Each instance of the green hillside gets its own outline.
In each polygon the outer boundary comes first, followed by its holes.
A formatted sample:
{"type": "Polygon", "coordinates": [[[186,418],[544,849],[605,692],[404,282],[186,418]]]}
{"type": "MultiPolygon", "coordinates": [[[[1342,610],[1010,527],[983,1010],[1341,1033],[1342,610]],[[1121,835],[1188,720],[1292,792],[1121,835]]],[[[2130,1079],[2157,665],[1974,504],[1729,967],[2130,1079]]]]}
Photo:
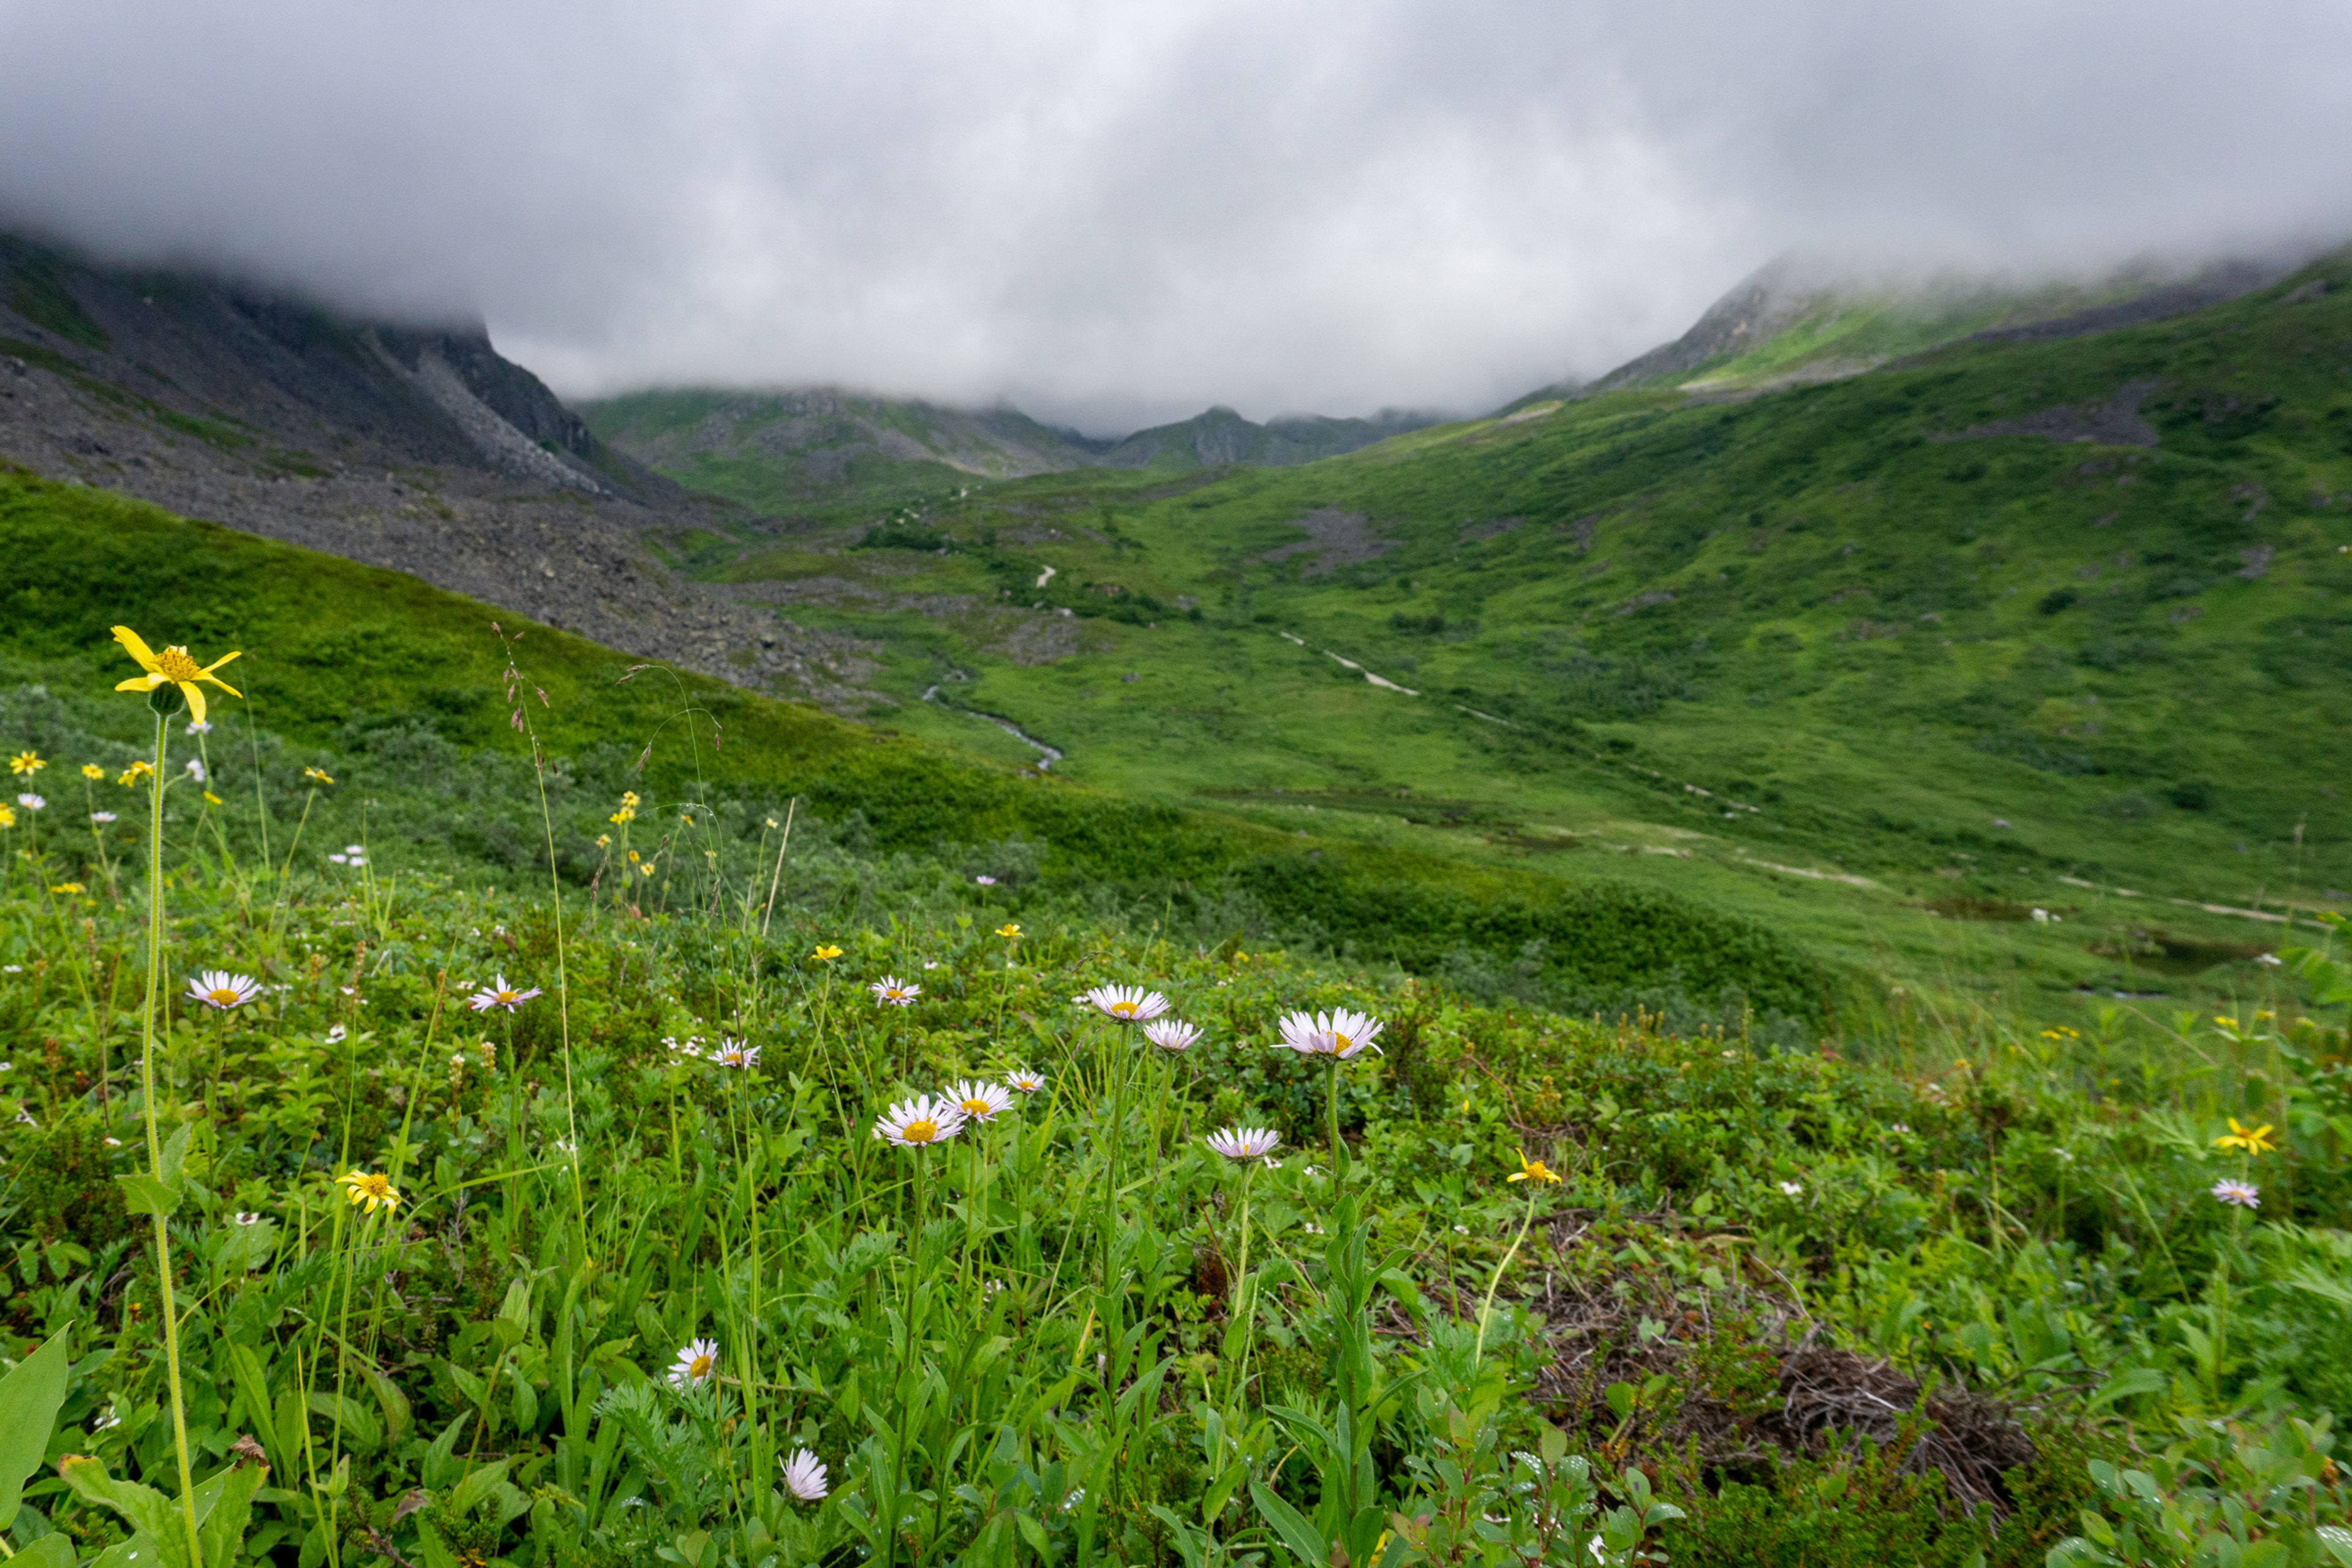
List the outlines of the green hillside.
{"type": "Polygon", "coordinates": [[[1593,865],[1769,919],[1828,952],[1937,984],[1963,973],[2070,1008],[2077,988],[2196,998],[2200,986],[2242,984],[2284,910],[2337,903],[2352,883],[2343,697],[2334,678],[2352,653],[2347,359],[2352,359],[2352,268],[2339,257],[2243,299],[2178,320],[2063,342],[1964,342],[1856,378],[1727,403],[1643,389],[1414,433],[1333,461],[1147,487],[1097,473],[1021,480],[934,502],[905,550],[846,550],[861,534],[712,563],[713,574],[798,583],[793,616],[884,641],[906,704],[897,724],[1021,758],[1038,754],[971,714],[994,714],[1067,754],[1055,772],[1144,797],[1217,802],[1258,820],[1568,875],[1593,865]]]}
{"type": "MultiPolygon", "coordinates": [[[[950,887],[994,876],[1000,902],[1157,926],[1211,945],[1235,938],[1282,940],[1419,973],[1526,961],[1564,995],[1595,1009],[1672,1002],[1754,1013],[1798,1034],[1831,1022],[1851,984],[1794,943],[1746,921],[1606,878],[1569,885],[1511,868],[1469,867],[1415,849],[1300,840],[1231,816],[1118,798],[692,677],[673,678],[567,634],[532,627],[519,656],[541,742],[558,763],[550,785],[559,863],[583,885],[606,862],[594,840],[624,789],[644,792],[650,821],[697,816],[693,834],[660,827],[659,851],[756,858],[766,820],[796,796],[816,826],[882,866],[909,860],[950,887]]],[[[60,755],[95,746],[116,769],[138,753],[142,715],[107,698],[121,656],[107,631],[119,619],[199,649],[236,649],[265,787],[286,816],[308,809],[304,766],[323,764],[345,784],[320,826],[330,838],[372,831],[398,844],[391,862],[511,880],[547,862],[493,621],[515,631],[519,618],[393,574],[192,521],[92,489],[0,472],[0,544],[12,563],[0,642],[0,694],[14,746],[60,755]]]]}

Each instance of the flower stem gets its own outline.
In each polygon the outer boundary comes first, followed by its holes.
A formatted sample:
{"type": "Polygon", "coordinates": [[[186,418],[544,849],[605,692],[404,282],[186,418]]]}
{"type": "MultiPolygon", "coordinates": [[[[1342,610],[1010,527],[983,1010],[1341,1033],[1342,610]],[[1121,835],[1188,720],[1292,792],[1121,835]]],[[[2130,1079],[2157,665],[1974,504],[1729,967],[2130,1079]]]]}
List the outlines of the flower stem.
{"type": "MultiPolygon", "coordinates": [[[[157,709],[154,772],[150,781],[151,814],[149,842],[150,897],[147,980],[142,1016],[142,1088],[151,1173],[160,1183],[163,1178],[156,1108],[153,1066],[163,939],[163,891],[162,859],[163,795],[167,741],[167,716],[157,709]]],[[[180,1359],[178,1327],[168,1237],[168,1215],[158,1209],[152,1215],[163,1328],[166,1349],[181,1507],[193,1562],[201,1563],[203,1557],[196,1520],[180,1359]]]]}
{"type": "Polygon", "coordinates": [[[1497,1266],[1480,1310],[1473,1359],[1474,1371],[1483,1353],[1483,1344],[1493,1303],[1502,1278],[1531,1227],[1538,1194],[1538,1191],[1531,1184],[1528,1210],[1518,1235],[1497,1266]]]}

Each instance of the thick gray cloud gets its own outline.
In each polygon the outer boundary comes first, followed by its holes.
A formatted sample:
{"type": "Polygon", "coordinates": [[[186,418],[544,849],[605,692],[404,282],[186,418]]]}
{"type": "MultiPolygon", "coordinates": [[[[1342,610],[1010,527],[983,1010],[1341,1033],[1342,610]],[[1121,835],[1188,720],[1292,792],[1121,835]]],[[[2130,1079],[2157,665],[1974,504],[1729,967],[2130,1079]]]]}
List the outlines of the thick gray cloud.
{"type": "Polygon", "coordinates": [[[1249,412],[1486,405],[1565,373],[1595,373],[1679,331],[1717,292],[1790,246],[1878,264],[1946,263],[2030,274],[2093,270],[2143,254],[2194,257],[2352,231],[2343,148],[2352,137],[2352,12],[2335,0],[2215,5],[2208,0],[1916,0],[1903,5],[1698,0],[1044,3],[522,0],[0,0],[0,213],[126,258],[203,259],[376,310],[486,316],[502,347],[572,394],[666,382],[841,382],[971,402],[1005,395],[1038,413],[1111,428],[1227,401],[1249,412]]]}

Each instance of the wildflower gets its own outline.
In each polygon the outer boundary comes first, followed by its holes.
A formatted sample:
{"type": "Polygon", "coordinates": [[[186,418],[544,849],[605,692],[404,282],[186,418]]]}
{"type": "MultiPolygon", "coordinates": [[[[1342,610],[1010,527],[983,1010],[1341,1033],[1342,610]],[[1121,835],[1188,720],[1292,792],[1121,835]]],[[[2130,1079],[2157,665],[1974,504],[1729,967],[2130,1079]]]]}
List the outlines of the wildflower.
{"type": "Polygon", "coordinates": [[[210,733],[214,726],[207,721],[196,720],[189,722],[185,727],[185,733],[200,736],[210,733]]]}
{"type": "Polygon", "coordinates": [[[1045,1081],[1041,1076],[1026,1069],[1019,1069],[1004,1075],[1004,1086],[1026,1095],[1037,1093],[1045,1087],[1045,1081]]]}
{"type": "Polygon", "coordinates": [[[46,799],[37,794],[28,792],[18,794],[16,804],[26,810],[37,812],[44,809],[47,804],[46,799]]]}
{"type": "Polygon", "coordinates": [[[151,776],[153,772],[152,765],[143,760],[136,760],[130,763],[124,772],[118,777],[117,782],[120,786],[130,787],[151,776]]]}
{"type": "Polygon", "coordinates": [[[195,721],[205,720],[205,698],[198,682],[206,680],[234,697],[242,694],[217,679],[216,670],[241,655],[235,650],[206,667],[199,667],[184,646],[170,646],[158,656],[127,626],[116,626],[111,629],[117,640],[148,673],[120,682],[114,689],[150,692],[166,684],[178,686],[195,721]]]}
{"type": "Polygon", "coordinates": [[[237,1211],[234,1216],[235,1223],[241,1226],[249,1226],[258,1224],[263,1216],[257,1213],[251,1211],[237,1211]]]}
{"type": "Polygon", "coordinates": [[[635,819],[635,814],[634,810],[626,807],[608,816],[608,821],[615,825],[624,825],[635,819]]]}
{"type": "Polygon", "coordinates": [[[962,1129],[964,1114],[950,1100],[919,1097],[890,1106],[887,1113],[877,1118],[873,1136],[898,1147],[921,1147],[953,1136],[962,1129]]]}
{"type": "Polygon", "coordinates": [[[541,989],[535,987],[520,990],[511,987],[500,973],[496,977],[493,984],[476,991],[468,999],[468,1005],[473,1011],[485,1012],[495,1006],[503,1006],[512,1013],[520,1004],[541,994],[541,989]]]}
{"type": "Polygon", "coordinates": [[[192,781],[200,784],[207,782],[207,772],[202,761],[196,758],[189,758],[184,765],[192,781]]]}
{"type": "Polygon", "coordinates": [[[1171,1018],[1146,1025],[1144,1037],[1156,1047],[1171,1053],[1179,1053],[1188,1049],[1201,1038],[1202,1031],[1197,1026],[1171,1018]]]}
{"type": "Polygon", "coordinates": [[[1348,1061],[1368,1047],[1379,1054],[1379,1047],[1373,1044],[1383,1026],[1379,1019],[1341,1009],[1327,1015],[1300,1012],[1285,1016],[1277,1026],[1283,1037],[1275,1048],[1287,1048],[1305,1056],[1327,1056],[1348,1061]]]}
{"type": "Polygon", "coordinates": [[[325,1044],[335,1045],[342,1043],[347,1037],[347,1029],[345,1026],[338,1024],[330,1027],[324,1037],[325,1044]]]}
{"type": "Polygon", "coordinates": [[[336,864],[348,864],[349,858],[346,854],[340,852],[331,852],[325,858],[329,862],[336,864]]]}
{"type": "Polygon", "coordinates": [[[867,986],[877,1005],[903,1006],[911,1005],[920,993],[920,986],[905,983],[892,975],[887,975],[867,986]]]}
{"type": "Polygon", "coordinates": [[[1895,1132],[1906,1135],[1910,1134],[1912,1131],[1908,1124],[1899,1121],[1891,1124],[1890,1130],[1895,1132]]]}
{"type": "Polygon", "coordinates": [[[620,801],[623,808],[634,812],[635,808],[641,804],[641,798],[634,792],[625,792],[620,801]]]}
{"type": "Polygon", "coordinates": [[[695,1339],[680,1349],[667,1373],[667,1379],[674,1389],[683,1391],[694,1384],[709,1379],[715,1373],[718,1348],[715,1340],[695,1339]]]}
{"type": "Polygon", "coordinates": [[[2240,1151],[2252,1157],[2276,1151],[2276,1144],[2270,1139],[2274,1128],[2270,1123],[2251,1129],[2240,1123],[2234,1116],[2229,1119],[2231,1132],[2213,1139],[2214,1147],[2240,1151]]]}
{"type": "Polygon", "coordinates": [[[763,819],[765,827],[772,830],[777,828],[780,825],[772,816],[763,819]]]}
{"type": "Polygon", "coordinates": [[[954,1084],[948,1092],[948,1097],[967,1120],[983,1123],[991,1121],[1012,1107],[1012,1096],[1006,1089],[996,1084],[981,1081],[967,1081],[954,1084]]]}
{"type": "Polygon", "coordinates": [[[1779,1189],[1788,1197],[1794,1198],[1801,1195],[1804,1190],[1803,1184],[1791,1180],[1778,1183],[1779,1189]]]}
{"type": "Polygon", "coordinates": [[[216,1010],[226,1010],[253,1001],[261,994],[263,987],[249,976],[217,971],[205,971],[188,983],[187,999],[202,1003],[216,1010]]]}
{"type": "Polygon", "coordinates": [[[1529,1181],[1559,1184],[1562,1178],[1549,1169],[1544,1161],[1529,1161],[1523,1150],[1518,1152],[1521,1169],[1506,1179],[1512,1183],[1529,1181]]]}
{"type": "Polygon", "coordinates": [[[675,1054],[699,1058],[702,1054],[702,1043],[698,1037],[689,1037],[681,1042],[673,1037],[665,1037],[663,1042],[666,1047],[675,1054]]]}
{"type": "Polygon", "coordinates": [[[2265,952],[2256,955],[2255,962],[2260,964],[2272,967],[2282,965],[2283,961],[2277,954],[2271,952],[2265,952]]]}
{"type": "Polygon", "coordinates": [[[354,1208],[363,1206],[370,1215],[373,1214],[379,1205],[396,1210],[402,1196],[393,1186],[387,1175],[354,1170],[337,1178],[337,1184],[345,1187],[348,1200],[354,1208]]]}
{"type": "Polygon", "coordinates": [[[827,1494],[827,1468],[812,1451],[801,1448],[782,1462],[784,1487],[799,1500],[813,1502],[823,1500],[827,1494]]]}
{"type": "Polygon", "coordinates": [[[50,893],[70,895],[79,895],[84,892],[84,885],[77,881],[68,881],[49,888],[50,893]]]}
{"type": "Polygon", "coordinates": [[[1236,1162],[1264,1157],[1280,1143],[1279,1135],[1269,1128],[1229,1128],[1208,1136],[1204,1141],[1216,1152],[1236,1162]]]}
{"type": "Polygon", "coordinates": [[[1087,992],[1082,999],[1113,1020],[1124,1024],[1145,1023],[1161,1016],[1170,1010],[1171,1003],[1160,994],[1139,987],[1100,985],[1087,992]]]}
{"type": "Polygon", "coordinates": [[[93,782],[102,780],[105,775],[105,770],[96,763],[84,763],[79,770],[85,779],[93,782]]]}
{"type": "Polygon", "coordinates": [[[2260,1207],[2259,1188],[2252,1184],[2239,1179],[2224,1178],[2217,1182],[2210,1190],[2211,1195],[2220,1203],[2252,1209],[2260,1207]]]}
{"type": "Polygon", "coordinates": [[[14,1121],[18,1124],[30,1125],[37,1128],[39,1124],[27,1109],[20,1107],[14,1121]]]}
{"type": "Polygon", "coordinates": [[[0,827],[13,827],[16,823],[16,816],[14,807],[0,803],[0,827]]]}
{"type": "Polygon", "coordinates": [[[997,879],[992,876],[984,875],[979,875],[974,878],[975,884],[983,887],[989,887],[996,885],[997,879]]]}
{"type": "Polygon", "coordinates": [[[28,776],[47,766],[47,762],[30,749],[10,757],[10,773],[18,776],[28,776]]]}
{"type": "Polygon", "coordinates": [[[1017,923],[1008,922],[1007,924],[996,929],[995,934],[1009,941],[1018,939],[1022,934],[1022,929],[1017,923]]]}
{"type": "Polygon", "coordinates": [[[608,847],[612,841],[610,835],[600,834],[593,842],[596,847],[602,848],[608,847]]]}
{"type": "Polygon", "coordinates": [[[748,1046],[740,1041],[723,1038],[719,1047],[709,1054],[709,1059],[719,1066],[745,1069],[756,1067],[760,1054],[760,1047],[748,1046]]]}
{"type": "Polygon", "coordinates": [[[218,805],[225,804],[222,798],[206,789],[203,794],[203,799],[210,805],[218,805]]]}
{"type": "Polygon", "coordinates": [[[643,877],[649,878],[654,874],[655,868],[652,863],[648,862],[638,865],[637,869],[643,877]]]}
{"type": "Polygon", "coordinates": [[[90,812],[90,821],[94,824],[103,825],[112,823],[118,819],[115,813],[105,811],[90,812]]]}
{"type": "Polygon", "coordinates": [[[320,768],[313,766],[307,766],[303,772],[303,778],[314,784],[332,784],[335,781],[333,777],[320,768]]]}

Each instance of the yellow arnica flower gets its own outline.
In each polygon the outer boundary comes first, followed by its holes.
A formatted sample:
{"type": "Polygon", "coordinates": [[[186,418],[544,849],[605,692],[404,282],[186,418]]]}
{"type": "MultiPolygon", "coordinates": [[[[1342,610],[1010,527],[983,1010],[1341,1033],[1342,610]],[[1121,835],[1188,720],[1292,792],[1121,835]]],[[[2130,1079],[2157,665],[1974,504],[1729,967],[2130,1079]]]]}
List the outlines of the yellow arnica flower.
{"type": "Polygon", "coordinates": [[[641,804],[640,797],[634,792],[625,792],[621,799],[621,804],[624,809],[633,810],[641,804]]]}
{"type": "Polygon", "coordinates": [[[828,963],[842,955],[843,950],[836,946],[822,945],[814,950],[811,955],[815,961],[828,963]]]}
{"type": "Polygon", "coordinates": [[[47,763],[33,751],[28,750],[10,757],[11,773],[26,777],[47,766],[47,763]]]}
{"type": "Polygon", "coordinates": [[[50,887],[49,891],[56,894],[79,895],[85,891],[83,884],[74,881],[68,881],[50,887]]]}
{"type": "Polygon", "coordinates": [[[624,825],[635,819],[635,812],[631,808],[625,806],[607,818],[612,824],[624,825]]]}
{"type": "Polygon", "coordinates": [[[2214,1145],[2219,1148],[2238,1150],[2251,1156],[2274,1152],[2276,1147],[2271,1137],[2275,1129],[2270,1124],[2249,1128],[2231,1116],[2229,1120],[2231,1132],[2213,1139],[2214,1145]]]}
{"type": "Polygon", "coordinates": [[[1507,1178],[1508,1182],[1534,1181],[1556,1184],[1561,1183],[1561,1177],[1549,1169],[1542,1161],[1530,1161],[1521,1150],[1518,1154],[1522,1168],[1507,1178]]]}
{"type": "Polygon", "coordinates": [[[129,787],[152,775],[153,770],[151,764],[142,759],[131,763],[117,781],[119,785],[129,787]]]}
{"type": "Polygon", "coordinates": [[[219,805],[224,804],[223,799],[207,790],[203,793],[203,797],[209,805],[219,805]]]}
{"type": "Polygon", "coordinates": [[[5,805],[0,805],[0,828],[12,828],[16,824],[16,816],[14,808],[5,805]]]}
{"type": "Polygon", "coordinates": [[[609,847],[612,837],[608,835],[599,835],[593,842],[595,846],[601,848],[609,847]]]}
{"type": "Polygon", "coordinates": [[[96,763],[86,763],[81,766],[80,773],[85,778],[93,782],[102,780],[105,775],[105,770],[96,763]]]}
{"type": "Polygon", "coordinates": [[[165,684],[176,685],[184,695],[194,722],[205,722],[206,700],[198,682],[207,681],[232,696],[241,697],[241,693],[219,679],[215,671],[242,655],[237,651],[230,652],[208,666],[199,666],[184,646],[170,646],[159,656],[133,631],[125,625],[111,627],[114,637],[147,673],[119,683],[115,689],[150,692],[165,684]]]}
{"type": "Polygon", "coordinates": [[[1009,923],[997,929],[996,933],[1001,937],[1010,940],[1019,938],[1022,934],[1021,927],[1016,923],[1009,923]]]}
{"type": "Polygon", "coordinates": [[[347,1197],[353,1207],[363,1207],[371,1215],[380,1206],[394,1210],[403,1199],[385,1174],[353,1170],[338,1178],[337,1184],[345,1187],[347,1197]]]}
{"type": "Polygon", "coordinates": [[[303,773],[305,779],[316,784],[332,784],[335,781],[332,776],[318,767],[306,767],[303,773]]]}

